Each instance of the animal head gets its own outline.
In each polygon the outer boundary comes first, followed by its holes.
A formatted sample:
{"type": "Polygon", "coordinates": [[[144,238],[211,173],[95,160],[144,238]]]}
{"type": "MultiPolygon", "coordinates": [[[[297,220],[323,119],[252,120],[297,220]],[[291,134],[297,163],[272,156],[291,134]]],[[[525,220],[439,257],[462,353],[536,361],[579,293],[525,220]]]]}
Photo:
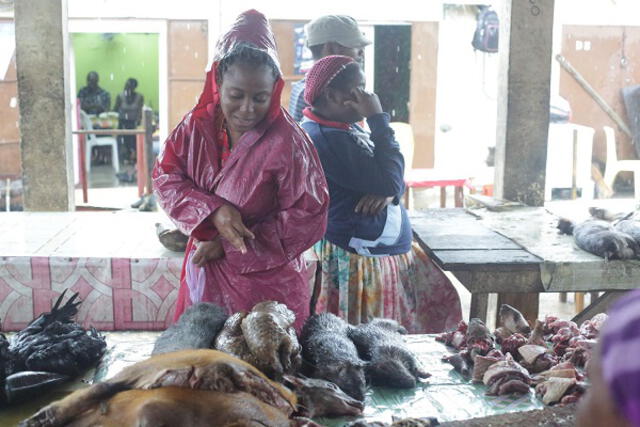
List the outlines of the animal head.
{"type": "Polygon", "coordinates": [[[363,401],[365,396],[366,389],[365,370],[366,363],[362,362],[343,362],[327,366],[323,366],[320,370],[316,369],[316,373],[319,377],[332,382],[337,385],[346,393],[350,396],[358,400],[363,401]]]}
{"type": "Polygon", "coordinates": [[[597,254],[607,259],[632,259],[639,255],[640,255],[640,250],[634,239],[623,233],[607,233],[602,235],[602,240],[601,253],[597,254]]]}
{"type": "Polygon", "coordinates": [[[294,389],[299,401],[301,407],[300,415],[308,417],[337,416],[352,416],[361,415],[364,407],[362,402],[351,397],[333,383],[325,380],[309,378],[298,376],[285,375],[284,379],[287,385],[291,385],[294,389]]]}

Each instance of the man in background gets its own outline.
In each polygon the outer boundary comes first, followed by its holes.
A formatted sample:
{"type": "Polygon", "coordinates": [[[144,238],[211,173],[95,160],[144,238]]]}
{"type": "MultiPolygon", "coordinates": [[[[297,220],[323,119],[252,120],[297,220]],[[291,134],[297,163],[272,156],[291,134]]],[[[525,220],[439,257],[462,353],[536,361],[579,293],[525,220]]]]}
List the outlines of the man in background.
{"type": "Polygon", "coordinates": [[[77,96],[80,102],[81,109],[87,113],[96,115],[110,110],[111,102],[110,94],[102,88],[98,86],[99,77],[97,72],[92,71],[87,74],[87,86],[80,89],[77,96]]]}
{"type": "MultiPolygon", "coordinates": [[[[306,44],[312,54],[314,63],[328,55],[342,55],[351,57],[364,66],[364,48],[371,43],[361,32],[356,21],[352,17],[344,15],[325,15],[311,21],[305,26],[306,44]]],[[[303,118],[302,111],[307,105],[304,100],[305,79],[292,84],[289,106],[289,112],[296,121],[300,122],[303,118]]]]}

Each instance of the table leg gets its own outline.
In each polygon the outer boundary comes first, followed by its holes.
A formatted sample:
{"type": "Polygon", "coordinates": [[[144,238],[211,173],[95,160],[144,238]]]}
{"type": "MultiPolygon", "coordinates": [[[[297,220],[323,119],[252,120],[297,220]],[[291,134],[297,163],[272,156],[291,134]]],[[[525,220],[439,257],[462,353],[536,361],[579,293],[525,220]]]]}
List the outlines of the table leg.
{"type": "Polygon", "coordinates": [[[471,293],[471,301],[470,308],[469,319],[475,318],[479,318],[484,322],[486,322],[487,313],[488,305],[488,301],[489,293],[471,293]]]}
{"type": "Polygon", "coordinates": [[[584,293],[580,292],[576,292],[574,297],[575,299],[575,309],[576,313],[582,312],[584,309],[584,293]]]}
{"type": "Polygon", "coordinates": [[[141,197],[143,196],[145,192],[146,181],[145,154],[144,135],[138,133],[136,140],[136,163],[138,192],[138,196],[141,197]]]}
{"type": "MultiPolygon", "coordinates": [[[[532,327],[535,323],[535,321],[538,317],[539,303],[539,293],[502,293],[498,295],[498,313],[499,311],[499,307],[503,304],[511,305],[520,311],[532,327]]],[[[499,320],[498,318],[495,325],[499,325],[499,320]]]]}
{"type": "Polygon", "coordinates": [[[456,186],[454,195],[455,207],[459,208],[463,207],[463,187],[461,186],[456,186]]]}
{"type": "Polygon", "coordinates": [[[441,208],[445,208],[446,206],[446,188],[445,186],[441,186],[440,189],[440,206],[441,208]]]}

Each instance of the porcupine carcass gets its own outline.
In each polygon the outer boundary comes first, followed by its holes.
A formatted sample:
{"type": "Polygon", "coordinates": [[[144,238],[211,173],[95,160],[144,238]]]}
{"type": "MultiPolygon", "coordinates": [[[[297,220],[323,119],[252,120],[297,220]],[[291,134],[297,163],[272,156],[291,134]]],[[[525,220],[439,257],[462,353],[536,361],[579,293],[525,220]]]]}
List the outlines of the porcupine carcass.
{"type": "Polygon", "coordinates": [[[413,354],[407,347],[399,331],[400,326],[395,322],[388,319],[374,319],[368,323],[349,328],[348,336],[354,342],[361,358],[369,362],[366,371],[373,385],[381,385],[400,388],[411,388],[416,386],[416,381],[422,378],[428,378],[430,375],[421,369],[418,362],[413,354]]]}

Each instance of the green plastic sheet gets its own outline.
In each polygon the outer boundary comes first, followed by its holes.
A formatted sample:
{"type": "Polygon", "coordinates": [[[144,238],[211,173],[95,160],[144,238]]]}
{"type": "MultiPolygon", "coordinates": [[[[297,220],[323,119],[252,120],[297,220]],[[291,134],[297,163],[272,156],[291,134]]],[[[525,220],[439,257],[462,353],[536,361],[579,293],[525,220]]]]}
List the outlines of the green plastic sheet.
{"type": "MultiPolygon", "coordinates": [[[[439,421],[459,420],[504,413],[543,408],[542,402],[535,397],[532,390],[526,395],[485,396],[485,387],[481,384],[473,384],[465,380],[448,364],[441,361],[442,355],[451,353],[443,344],[436,342],[433,335],[408,335],[406,340],[410,349],[414,351],[422,365],[432,376],[419,384],[415,389],[404,390],[376,387],[369,390],[366,397],[364,418],[371,421],[391,422],[392,416],[403,417],[421,417],[430,416],[437,417],[439,421]]],[[[86,382],[79,381],[65,385],[49,394],[22,405],[10,408],[0,409],[0,426],[16,425],[18,421],[30,415],[42,406],[86,384],[109,378],[128,365],[147,358],[151,352],[157,333],[153,332],[115,332],[106,334],[108,349],[99,366],[84,376],[86,382]]],[[[355,419],[338,418],[334,419],[317,419],[319,423],[329,426],[341,426],[355,419]]]]}

